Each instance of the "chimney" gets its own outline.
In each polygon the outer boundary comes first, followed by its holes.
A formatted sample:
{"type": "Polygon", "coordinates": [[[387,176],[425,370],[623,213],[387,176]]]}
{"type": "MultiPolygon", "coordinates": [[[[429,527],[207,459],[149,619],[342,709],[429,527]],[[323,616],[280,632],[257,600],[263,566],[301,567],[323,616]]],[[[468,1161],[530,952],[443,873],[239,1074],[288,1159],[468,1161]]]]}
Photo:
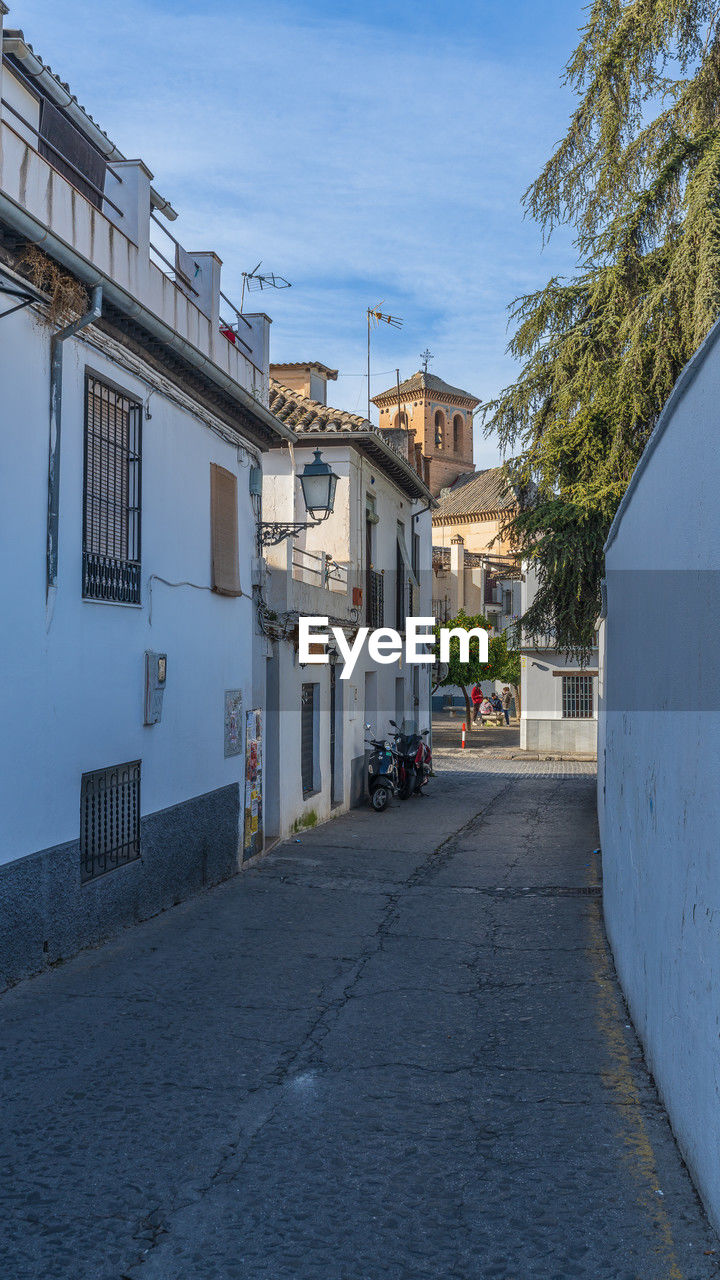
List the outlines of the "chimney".
{"type": "Polygon", "coordinates": [[[283,385],[320,404],[327,405],[327,381],[338,379],[338,371],[330,368],[318,362],[296,362],[292,363],[270,365],[270,377],[283,385]]]}

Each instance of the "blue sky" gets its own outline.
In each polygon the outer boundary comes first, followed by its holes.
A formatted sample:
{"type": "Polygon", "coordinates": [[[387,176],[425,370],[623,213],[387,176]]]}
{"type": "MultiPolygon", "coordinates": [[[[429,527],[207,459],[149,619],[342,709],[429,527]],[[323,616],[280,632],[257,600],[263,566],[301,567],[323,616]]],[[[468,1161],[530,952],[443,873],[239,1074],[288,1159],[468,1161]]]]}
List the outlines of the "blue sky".
{"type": "MultiPolygon", "coordinates": [[[[573,266],[569,238],[561,233],[543,252],[539,228],[523,219],[520,198],[564,130],[572,102],[559,80],[584,15],[580,0],[506,0],[370,0],[243,3],[178,0],[128,0],[122,5],[74,0],[12,0],[6,25],[21,27],[37,51],[69,83],[79,99],[129,157],[141,156],[155,173],[155,185],[181,213],[172,230],[190,250],[215,249],[223,259],[223,290],[239,301],[241,272],[258,262],[292,280],[293,289],[263,295],[262,307],[273,316],[271,357],[276,360],[318,359],[342,371],[330,397],[339,407],[364,412],[365,309],[379,302],[404,320],[403,330],[377,329],[373,340],[374,391],[414,372],[426,345],[434,352],[432,371],[488,401],[514,376],[507,353],[507,302],[573,266]]],[[[476,429],[476,462],[488,466],[497,460],[497,447],[476,429]]]]}

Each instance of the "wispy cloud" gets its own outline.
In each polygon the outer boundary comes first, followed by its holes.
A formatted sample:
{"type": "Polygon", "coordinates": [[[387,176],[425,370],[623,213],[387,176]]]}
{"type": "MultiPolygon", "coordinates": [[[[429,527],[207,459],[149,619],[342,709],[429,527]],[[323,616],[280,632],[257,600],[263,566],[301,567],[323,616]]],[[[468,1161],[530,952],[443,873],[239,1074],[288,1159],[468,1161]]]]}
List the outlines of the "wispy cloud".
{"type": "MultiPolygon", "coordinates": [[[[374,339],[375,390],[394,379],[380,372],[400,367],[403,377],[418,367],[419,352],[429,343],[439,374],[489,400],[514,372],[506,354],[506,303],[571,263],[569,245],[561,238],[541,257],[538,229],[523,221],[519,200],[563,126],[568,104],[556,80],[564,48],[550,71],[534,63],[533,48],[519,37],[498,52],[497,39],[463,41],[464,24],[450,22],[442,38],[428,39],[402,25],[369,25],[356,17],[314,13],[314,4],[166,8],[157,0],[132,0],[123,7],[30,0],[13,6],[11,17],[128,155],[140,154],[155,172],[156,184],[182,212],[175,229],[190,249],[215,248],[224,260],[224,290],[239,297],[240,273],[258,260],[293,280],[293,289],[262,297],[273,319],[274,359],[319,358],[346,373],[333,388],[334,399],[347,408],[363,409],[364,308],[381,300],[406,321],[402,332],[378,330],[374,339]]],[[[495,461],[495,445],[477,438],[478,463],[495,461]]],[[[570,15],[566,44],[572,44],[573,24],[570,15]]],[[[567,1],[568,16],[580,7],[567,1]]]]}

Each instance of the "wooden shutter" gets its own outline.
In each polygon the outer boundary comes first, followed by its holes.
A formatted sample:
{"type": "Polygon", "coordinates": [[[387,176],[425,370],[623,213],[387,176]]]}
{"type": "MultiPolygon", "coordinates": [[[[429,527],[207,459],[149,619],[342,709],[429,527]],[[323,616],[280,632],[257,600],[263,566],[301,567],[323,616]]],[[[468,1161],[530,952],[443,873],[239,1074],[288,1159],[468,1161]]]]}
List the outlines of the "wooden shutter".
{"type": "Polygon", "coordinates": [[[226,469],[211,463],[211,529],[212,587],[217,593],[228,596],[241,596],[242,592],[239,577],[238,526],[237,507],[237,477],[226,469]]]}

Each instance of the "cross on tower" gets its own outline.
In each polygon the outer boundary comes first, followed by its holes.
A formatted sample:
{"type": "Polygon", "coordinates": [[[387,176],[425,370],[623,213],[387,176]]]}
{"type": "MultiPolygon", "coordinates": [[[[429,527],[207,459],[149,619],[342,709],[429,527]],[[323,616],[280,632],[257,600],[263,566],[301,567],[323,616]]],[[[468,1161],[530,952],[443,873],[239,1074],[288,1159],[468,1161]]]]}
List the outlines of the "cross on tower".
{"type": "Polygon", "coordinates": [[[423,372],[427,375],[428,369],[428,362],[435,358],[427,347],[421,355],[421,359],[423,363],[423,372]]]}

